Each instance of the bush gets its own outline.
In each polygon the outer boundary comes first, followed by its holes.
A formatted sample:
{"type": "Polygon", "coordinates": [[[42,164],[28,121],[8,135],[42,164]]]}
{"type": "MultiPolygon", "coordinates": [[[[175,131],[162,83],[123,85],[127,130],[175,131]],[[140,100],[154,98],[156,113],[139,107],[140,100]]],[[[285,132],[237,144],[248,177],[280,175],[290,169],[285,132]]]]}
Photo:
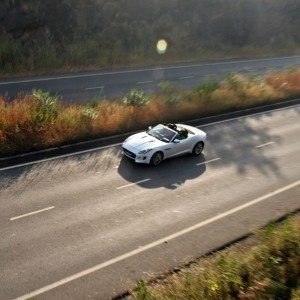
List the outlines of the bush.
{"type": "Polygon", "coordinates": [[[164,98],[164,103],[168,104],[169,105],[176,105],[182,102],[182,97],[179,95],[171,95],[171,96],[164,98]]]}
{"type": "Polygon", "coordinates": [[[195,89],[195,92],[200,96],[207,96],[214,92],[219,87],[219,83],[214,79],[211,77],[206,77],[204,81],[199,84],[195,89]]]}
{"type": "Polygon", "coordinates": [[[97,119],[98,115],[98,111],[93,107],[84,107],[83,111],[82,113],[84,117],[91,120],[93,119],[97,119]]]}
{"type": "Polygon", "coordinates": [[[213,300],[218,299],[292,299],[290,298],[298,299],[299,291],[300,261],[300,220],[298,215],[292,219],[288,219],[280,225],[272,223],[264,231],[260,231],[250,242],[227,249],[211,257],[204,258],[194,264],[189,268],[184,268],[180,273],[169,275],[160,282],[148,285],[143,282],[138,284],[135,292],[130,299],[209,299],[213,300]]]}
{"type": "Polygon", "coordinates": [[[165,81],[163,81],[158,84],[160,85],[158,85],[161,90],[163,95],[171,95],[179,92],[179,86],[176,84],[171,82],[165,81]]]}
{"type": "Polygon", "coordinates": [[[59,111],[59,101],[57,97],[53,96],[48,92],[43,91],[38,89],[39,90],[33,90],[32,95],[32,97],[36,102],[37,107],[35,115],[35,120],[37,124],[41,126],[43,124],[52,123],[57,116],[59,111]]]}
{"type": "Polygon", "coordinates": [[[241,85],[241,81],[239,77],[236,74],[230,73],[226,75],[226,80],[225,80],[227,84],[228,84],[230,88],[234,90],[238,90],[238,89],[241,85]]]}
{"type": "MultiPolygon", "coordinates": [[[[65,105],[60,105],[59,98],[41,90],[35,90],[29,95],[21,95],[17,98],[8,102],[4,96],[0,97],[0,156],[11,155],[65,144],[75,141],[86,140],[90,138],[101,137],[128,131],[140,129],[151,124],[194,118],[219,113],[231,109],[240,109],[266,102],[275,102],[300,93],[300,71],[271,73],[258,80],[243,79],[239,76],[240,88],[235,90],[224,80],[220,85],[209,97],[200,97],[193,91],[177,92],[167,84],[164,95],[157,95],[151,98],[139,90],[133,90],[124,97],[124,103],[117,101],[96,100],[89,104],[83,105],[79,104],[65,105]]],[[[199,90],[210,91],[206,86],[199,90]]]]}
{"type": "Polygon", "coordinates": [[[182,102],[182,98],[180,94],[179,95],[179,90],[180,90],[178,85],[174,83],[166,81],[162,81],[158,85],[164,97],[163,100],[165,104],[172,105],[176,105],[182,102]]]}
{"type": "Polygon", "coordinates": [[[143,91],[136,89],[132,89],[129,93],[124,96],[123,101],[124,104],[134,106],[143,106],[147,105],[150,101],[149,96],[146,95],[143,91]]]}

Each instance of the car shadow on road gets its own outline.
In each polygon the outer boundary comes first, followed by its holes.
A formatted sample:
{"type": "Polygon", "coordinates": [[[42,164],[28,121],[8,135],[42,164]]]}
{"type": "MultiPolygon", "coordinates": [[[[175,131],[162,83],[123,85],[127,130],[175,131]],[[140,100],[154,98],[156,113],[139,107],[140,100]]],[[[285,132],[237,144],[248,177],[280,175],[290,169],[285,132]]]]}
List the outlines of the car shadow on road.
{"type": "Polygon", "coordinates": [[[176,189],[181,186],[187,181],[192,179],[199,178],[206,170],[204,154],[198,156],[188,155],[166,160],[157,167],[141,164],[137,164],[125,157],[122,157],[118,168],[118,172],[124,179],[130,183],[136,183],[143,188],[152,189],[163,187],[170,189],[176,189]]]}
{"type": "MultiPolygon", "coordinates": [[[[204,153],[206,154],[208,160],[216,158],[221,158],[218,162],[218,166],[232,166],[240,176],[246,176],[250,172],[259,172],[263,177],[282,179],[285,177],[278,164],[276,155],[280,154],[280,149],[282,142],[280,135],[275,134],[275,130],[270,128],[270,122],[265,120],[274,116],[274,111],[262,114],[256,115],[250,118],[242,118],[201,128],[207,133],[207,141],[204,153]],[[278,154],[270,152],[275,146],[279,149],[278,154]],[[272,143],[265,147],[256,147],[268,143],[272,143]]],[[[188,180],[200,177],[206,170],[205,164],[196,167],[196,163],[205,162],[205,156],[195,157],[191,155],[186,155],[178,158],[164,161],[159,167],[152,167],[145,165],[137,165],[125,158],[122,158],[118,170],[119,174],[130,183],[136,182],[139,186],[146,188],[152,188],[165,187],[170,189],[174,189],[183,184],[188,180]],[[145,179],[151,179],[148,181],[137,183],[145,179]]]]}
{"type": "MultiPolygon", "coordinates": [[[[259,122],[262,117],[263,116],[259,115],[254,117],[251,121],[248,119],[240,119],[233,122],[226,123],[221,126],[217,124],[210,127],[206,130],[208,138],[207,148],[212,156],[221,158],[221,164],[228,166],[229,165],[235,166],[237,172],[241,175],[246,175],[251,169],[255,169],[263,175],[269,177],[274,176],[281,179],[284,177],[278,165],[274,156],[270,154],[270,150],[274,147],[280,147],[282,143],[280,136],[270,132],[268,126],[261,125],[259,129],[253,126],[253,122],[259,122]],[[258,146],[269,143],[273,143],[265,147],[257,148],[258,146]]],[[[271,117],[273,113],[271,113],[266,114],[271,117]]]]}

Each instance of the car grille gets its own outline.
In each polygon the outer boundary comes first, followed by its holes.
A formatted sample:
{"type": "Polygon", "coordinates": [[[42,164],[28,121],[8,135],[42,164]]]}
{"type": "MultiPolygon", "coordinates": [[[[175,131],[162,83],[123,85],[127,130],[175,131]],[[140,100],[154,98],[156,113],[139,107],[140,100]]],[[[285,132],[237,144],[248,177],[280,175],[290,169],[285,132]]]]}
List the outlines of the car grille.
{"type": "Polygon", "coordinates": [[[124,148],[123,147],[123,151],[125,155],[133,159],[137,158],[136,157],[136,155],[132,152],[124,148]]]}

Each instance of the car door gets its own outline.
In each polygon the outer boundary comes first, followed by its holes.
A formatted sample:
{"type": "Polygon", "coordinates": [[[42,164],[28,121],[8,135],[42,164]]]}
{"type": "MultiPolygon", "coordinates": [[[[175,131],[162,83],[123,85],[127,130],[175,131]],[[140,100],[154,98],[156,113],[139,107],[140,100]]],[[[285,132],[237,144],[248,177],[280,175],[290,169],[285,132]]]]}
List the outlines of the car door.
{"type": "Polygon", "coordinates": [[[190,139],[187,137],[183,135],[179,134],[177,134],[173,140],[172,144],[171,155],[169,156],[174,156],[182,154],[190,151],[190,139]]]}

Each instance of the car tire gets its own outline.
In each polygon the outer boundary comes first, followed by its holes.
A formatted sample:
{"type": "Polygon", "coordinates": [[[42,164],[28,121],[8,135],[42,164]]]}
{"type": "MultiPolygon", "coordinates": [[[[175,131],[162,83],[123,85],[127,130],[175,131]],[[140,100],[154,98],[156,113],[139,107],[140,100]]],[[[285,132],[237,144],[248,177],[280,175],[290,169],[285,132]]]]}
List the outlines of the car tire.
{"type": "Polygon", "coordinates": [[[200,155],[202,152],[204,148],[204,143],[202,142],[198,142],[194,147],[192,153],[195,155],[200,155]]]}
{"type": "Polygon", "coordinates": [[[150,163],[151,165],[156,166],[160,164],[163,160],[163,153],[161,152],[156,152],[151,158],[150,163]]]}

